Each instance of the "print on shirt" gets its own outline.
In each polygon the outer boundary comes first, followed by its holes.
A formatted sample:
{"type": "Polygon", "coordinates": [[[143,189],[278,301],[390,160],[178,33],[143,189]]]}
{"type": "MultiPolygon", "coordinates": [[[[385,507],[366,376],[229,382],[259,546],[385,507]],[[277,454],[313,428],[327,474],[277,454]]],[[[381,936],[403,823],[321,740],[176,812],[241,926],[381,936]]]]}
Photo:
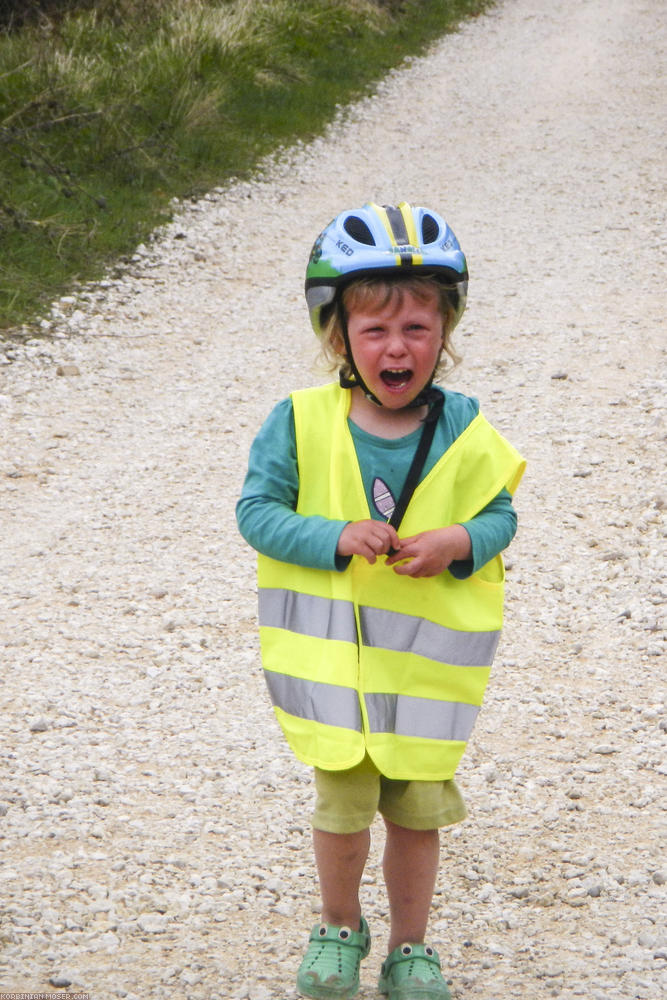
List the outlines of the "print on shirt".
{"type": "Polygon", "coordinates": [[[393,514],[396,504],[396,502],[387,484],[380,477],[375,477],[372,486],[372,495],[375,508],[388,522],[393,514]]]}

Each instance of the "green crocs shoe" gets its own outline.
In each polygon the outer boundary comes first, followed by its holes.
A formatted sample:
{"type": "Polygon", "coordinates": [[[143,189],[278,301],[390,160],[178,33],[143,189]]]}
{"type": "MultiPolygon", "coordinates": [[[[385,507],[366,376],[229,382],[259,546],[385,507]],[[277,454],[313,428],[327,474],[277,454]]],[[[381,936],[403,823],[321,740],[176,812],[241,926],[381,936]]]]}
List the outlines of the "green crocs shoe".
{"type": "Polygon", "coordinates": [[[360,962],[370,951],[371,939],[367,923],[362,916],[359,931],[353,931],[348,927],[337,927],[326,924],[315,925],[310,935],[308,948],[297,975],[297,989],[303,996],[320,1000],[347,1000],[358,992],[360,962]]]}
{"type": "Polygon", "coordinates": [[[442,974],[439,956],[433,948],[420,944],[403,944],[391,952],[383,964],[378,985],[379,992],[387,996],[389,1000],[451,1000],[450,993],[442,974]]]}

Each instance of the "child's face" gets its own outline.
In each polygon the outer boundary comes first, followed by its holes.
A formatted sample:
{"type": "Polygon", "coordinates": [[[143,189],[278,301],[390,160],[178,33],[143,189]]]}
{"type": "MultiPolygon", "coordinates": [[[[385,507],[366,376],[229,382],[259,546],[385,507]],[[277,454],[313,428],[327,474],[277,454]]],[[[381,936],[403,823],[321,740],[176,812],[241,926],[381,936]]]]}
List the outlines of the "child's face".
{"type": "Polygon", "coordinates": [[[439,308],[437,292],[427,301],[420,300],[406,290],[401,301],[392,300],[383,308],[351,309],[348,318],[348,334],[353,357],[358,370],[367,387],[385,407],[395,410],[408,406],[424,387],[431,377],[443,347],[443,318],[439,308]]]}

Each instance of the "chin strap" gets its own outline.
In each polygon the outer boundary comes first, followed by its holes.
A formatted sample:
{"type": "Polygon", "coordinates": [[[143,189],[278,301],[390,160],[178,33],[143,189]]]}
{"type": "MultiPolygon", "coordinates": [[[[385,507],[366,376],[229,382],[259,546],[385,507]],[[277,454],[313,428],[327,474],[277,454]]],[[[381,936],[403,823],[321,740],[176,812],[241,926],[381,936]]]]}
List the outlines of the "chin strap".
{"type": "Polygon", "coordinates": [[[349,339],[347,319],[341,299],[339,297],[336,304],[337,314],[339,323],[342,333],[348,364],[352,374],[350,377],[346,375],[342,367],[339,372],[339,382],[341,387],[350,389],[358,387],[362,389],[366,398],[379,406],[383,405],[379,399],[371,392],[365,384],[358,370],[352,354],[349,339]]]}

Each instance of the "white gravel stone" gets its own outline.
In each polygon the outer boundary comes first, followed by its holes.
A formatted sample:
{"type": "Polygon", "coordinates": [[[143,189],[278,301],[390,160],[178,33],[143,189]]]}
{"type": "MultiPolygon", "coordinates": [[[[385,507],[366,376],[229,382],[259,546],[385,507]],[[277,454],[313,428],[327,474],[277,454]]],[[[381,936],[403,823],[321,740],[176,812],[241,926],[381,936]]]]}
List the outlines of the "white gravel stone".
{"type": "MultiPolygon", "coordinates": [[[[343,207],[404,199],[440,208],[462,241],[471,271],[469,308],[456,336],[464,360],[450,386],[479,397],[486,415],[523,451],[530,464],[517,499],[520,529],[508,558],[506,628],[487,699],[459,776],[471,819],[442,836],[442,867],[431,927],[456,1000],[507,997],[659,998],[667,993],[664,844],[665,707],[657,681],[665,650],[665,427],[664,54],[667,20],[660,0],[504,0],[386,78],[373,96],[342,112],[324,137],[276,154],[256,180],[229,184],[195,204],[178,205],[174,221],[101,282],[57,301],[39,330],[0,344],[0,561],[3,644],[3,757],[0,791],[0,883],[3,911],[0,981],[7,990],[48,991],[59,974],[94,997],[293,1000],[295,971],[319,907],[309,833],[312,792],[308,771],[292,759],[272,717],[258,659],[254,557],[235,532],[234,513],[250,442],[270,407],[292,389],[327,377],[312,366],[315,350],[302,297],[304,263],[316,233],[343,207]]],[[[386,943],[388,910],[380,873],[383,828],[378,821],[362,896],[375,947],[362,968],[361,1000],[371,1000],[386,943]]]]}

